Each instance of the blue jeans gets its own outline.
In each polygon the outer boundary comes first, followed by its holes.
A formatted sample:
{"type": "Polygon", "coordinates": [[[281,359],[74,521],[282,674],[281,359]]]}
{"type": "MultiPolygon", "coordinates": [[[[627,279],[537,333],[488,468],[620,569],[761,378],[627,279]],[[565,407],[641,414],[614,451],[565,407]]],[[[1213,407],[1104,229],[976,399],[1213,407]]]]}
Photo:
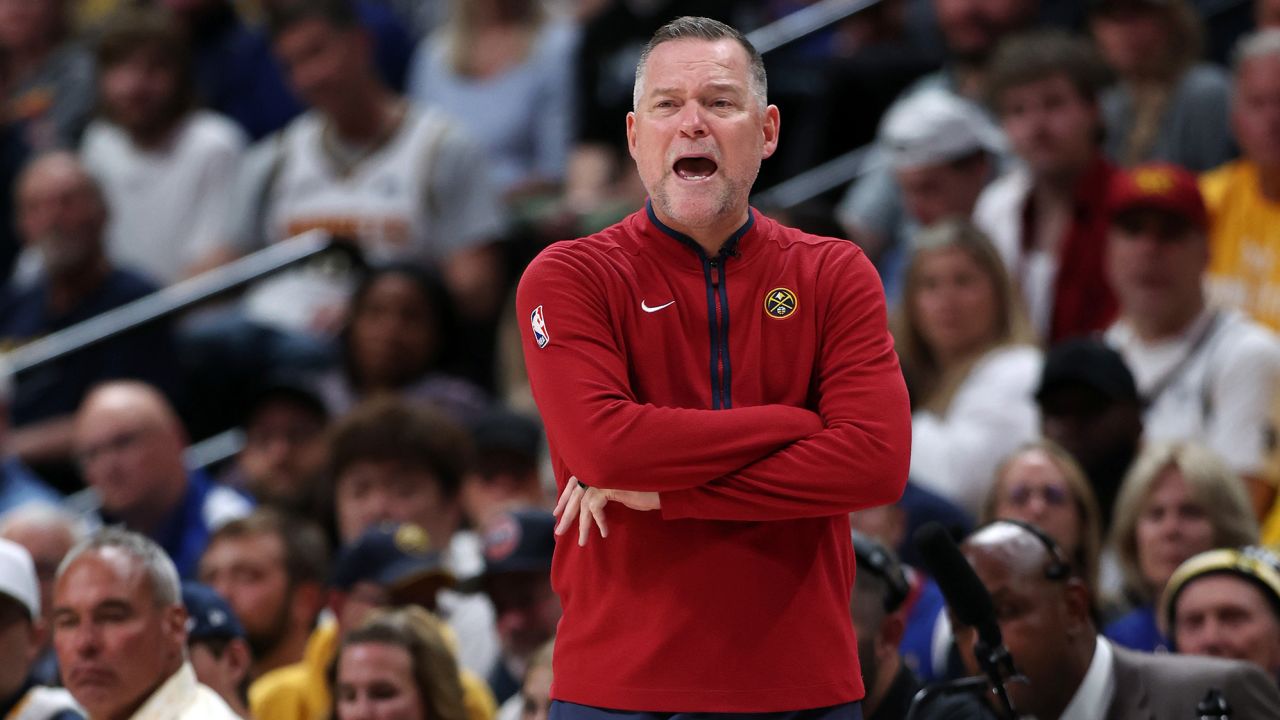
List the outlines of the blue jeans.
{"type": "Polygon", "coordinates": [[[755,713],[664,713],[612,710],[553,700],[548,720],[863,720],[861,701],[822,708],[794,711],[755,713]]]}

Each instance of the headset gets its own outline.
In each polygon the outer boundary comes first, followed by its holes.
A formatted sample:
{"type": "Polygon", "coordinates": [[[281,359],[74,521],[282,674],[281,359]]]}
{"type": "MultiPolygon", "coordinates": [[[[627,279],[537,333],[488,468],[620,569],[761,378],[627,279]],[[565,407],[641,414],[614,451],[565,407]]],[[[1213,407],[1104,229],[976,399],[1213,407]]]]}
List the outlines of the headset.
{"type": "Polygon", "coordinates": [[[910,593],[910,586],[902,566],[890,551],[879,542],[855,530],[852,534],[855,555],[859,568],[869,570],[885,581],[886,587],[884,602],[885,611],[891,613],[897,610],[905,601],[910,593]]]}
{"type": "Polygon", "coordinates": [[[1070,578],[1073,574],[1073,566],[1067,559],[1059,544],[1042,529],[1033,524],[1015,519],[1003,518],[992,521],[983,526],[983,528],[1002,523],[1011,525],[1021,528],[1035,537],[1044,546],[1050,557],[1050,563],[1045,569],[1044,573],[1046,578],[1053,581],[1060,581],[1070,578]]]}

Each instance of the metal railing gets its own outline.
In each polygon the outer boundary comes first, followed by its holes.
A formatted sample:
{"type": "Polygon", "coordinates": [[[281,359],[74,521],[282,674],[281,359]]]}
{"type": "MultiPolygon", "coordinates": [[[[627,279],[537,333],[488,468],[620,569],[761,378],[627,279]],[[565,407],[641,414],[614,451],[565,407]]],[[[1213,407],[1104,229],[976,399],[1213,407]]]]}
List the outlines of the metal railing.
{"type": "MultiPolygon", "coordinates": [[[[754,193],[752,203],[762,208],[783,209],[791,208],[860,177],[865,172],[874,144],[867,144],[794,176],[770,188],[754,193]]],[[[826,27],[879,4],[883,0],[821,0],[746,35],[761,54],[765,54],[826,27]]]]}
{"type": "Polygon", "coordinates": [[[747,38],[760,54],[766,54],[876,5],[880,4],[883,0],[823,0],[791,13],[770,24],[746,34],[747,38]]]}
{"type": "Polygon", "coordinates": [[[848,152],[752,196],[752,203],[762,208],[775,209],[791,208],[831,190],[844,185],[861,175],[866,167],[868,159],[875,150],[871,143],[848,152]]]}
{"type": "Polygon", "coordinates": [[[41,365],[55,361],[73,353],[242,288],[258,280],[325,253],[335,251],[356,253],[352,243],[336,241],[326,232],[314,230],[285,240],[190,279],[178,283],[17,348],[8,354],[7,359],[11,372],[19,374],[41,365]]]}

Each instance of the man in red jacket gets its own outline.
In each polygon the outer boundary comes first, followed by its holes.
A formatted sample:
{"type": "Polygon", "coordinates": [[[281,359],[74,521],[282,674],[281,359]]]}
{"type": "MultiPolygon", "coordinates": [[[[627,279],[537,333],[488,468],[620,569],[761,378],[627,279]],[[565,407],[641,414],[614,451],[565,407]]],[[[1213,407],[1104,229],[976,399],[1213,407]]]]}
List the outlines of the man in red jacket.
{"type": "Polygon", "coordinates": [[[766,76],[758,54],[737,30],[704,18],[679,18],[658,31],[641,57],[627,130],[629,148],[651,199],[643,210],[593,236],[548,247],[527,269],[517,294],[525,357],[534,395],[545,421],[561,495],[559,532],[578,522],[579,543],[557,542],[551,577],[565,607],[556,642],[552,718],[595,720],[630,713],[639,720],[657,713],[778,713],[787,718],[856,720],[863,691],[849,609],[854,566],[847,515],[853,510],[896,501],[905,483],[909,454],[909,404],[886,321],[882,287],[869,261],[850,242],[807,235],[757,214],[747,203],[760,164],[778,145],[779,111],[766,102],[766,76]],[[602,537],[588,543],[593,523],[602,537]]]}

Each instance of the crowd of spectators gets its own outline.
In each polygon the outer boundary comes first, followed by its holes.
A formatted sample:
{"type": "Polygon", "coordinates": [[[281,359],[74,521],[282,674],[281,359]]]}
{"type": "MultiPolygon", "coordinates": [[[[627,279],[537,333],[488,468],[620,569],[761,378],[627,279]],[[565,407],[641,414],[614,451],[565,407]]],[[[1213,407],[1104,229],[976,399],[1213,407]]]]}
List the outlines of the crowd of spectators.
{"type": "MultiPolygon", "coordinates": [[[[676,14],[710,15],[748,31],[815,3],[756,0],[0,0],[0,351],[40,350],[48,336],[176,287],[314,229],[348,251],[321,254],[252,285],[34,365],[0,366],[0,629],[19,634],[24,662],[0,669],[0,716],[21,701],[57,720],[143,707],[146,676],[173,692],[260,720],[370,717],[376,711],[452,720],[546,718],[559,602],[551,585],[554,481],[523,367],[511,298],[523,266],[549,242],[597,231],[644,204],[623,133],[640,47],[676,14]],[[112,675],[138,635],[87,639],[97,582],[152,600],[152,662],[112,675]],[[211,437],[232,452],[198,452],[211,437]]],[[[758,209],[858,244],[880,271],[913,411],[911,479],[900,503],[852,514],[859,571],[852,605],[871,718],[901,717],[916,688],[969,670],[973,629],[955,623],[910,542],[914,529],[931,520],[946,525],[990,589],[1015,586],[1043,617],[1025,619],[996,594],[1015,657],[1032,682],[1018,699],[1046,717],[1059,717],[1097,657],[1153,689],[1236,689],[1242,708],[1273,702],[1224,665],[1182,664],[1137,653],[1209,655],[1251,662],[1280,684],[1280,122],[1280,1],[1221,3],[1180,0],[887,0],[765,56],[787,140],[763,169],[757,192],[860,145],[866,149],[852,182],[793,206],[758,209]],[[1074,633],[1036,646],[1031,621],[1074,633]]],[[[944,701],[931,717],[979,717],[944,701]]]]}

